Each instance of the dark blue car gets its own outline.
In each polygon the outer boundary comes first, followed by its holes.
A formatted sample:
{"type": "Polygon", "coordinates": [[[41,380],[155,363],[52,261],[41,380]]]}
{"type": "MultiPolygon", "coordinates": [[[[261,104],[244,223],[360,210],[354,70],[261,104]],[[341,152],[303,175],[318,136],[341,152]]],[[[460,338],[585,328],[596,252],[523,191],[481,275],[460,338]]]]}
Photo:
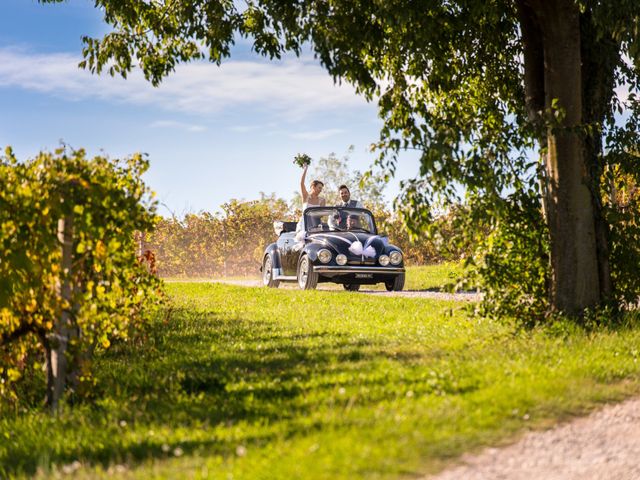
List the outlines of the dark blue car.
{"type": "Polygon", "coordinates": [[[363,285],[384,283],[388,291],[398,291],[404,289],[405,273],[403,253],[399,248],[389,243],[387,237],[378,234],[373,215],[369,210],[358,208],[328,207],[313,207],[305,209],[301,222],[273,222],[278,240],[266,248],[261,269],[264,286],[277,288],[281,282],[297,282],[301,289],[315,289],[318,283],[329,282],[342,284],[346,290],[356,291],[363,285]]]}

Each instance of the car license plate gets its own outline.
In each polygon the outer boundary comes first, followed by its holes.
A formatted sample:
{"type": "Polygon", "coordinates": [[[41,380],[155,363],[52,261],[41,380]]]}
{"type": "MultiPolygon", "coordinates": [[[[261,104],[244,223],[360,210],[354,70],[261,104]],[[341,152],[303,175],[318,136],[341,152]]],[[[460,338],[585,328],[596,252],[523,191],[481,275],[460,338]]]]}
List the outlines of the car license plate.
{"type": "Polygon", "coordinates": [[[369,273],[356,273],[355,276],[355,278],[362,278],[364,279],[373,278],[373,274],[369,273]]]}

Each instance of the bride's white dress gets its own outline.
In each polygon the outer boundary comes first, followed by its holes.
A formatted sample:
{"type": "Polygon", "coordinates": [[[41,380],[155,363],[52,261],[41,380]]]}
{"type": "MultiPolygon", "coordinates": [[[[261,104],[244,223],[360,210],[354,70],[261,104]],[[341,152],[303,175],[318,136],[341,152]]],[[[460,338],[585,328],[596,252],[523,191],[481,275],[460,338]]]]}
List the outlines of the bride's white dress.
{"type": "Polygon", "coordinates": [[[308,201],[302,204],[302,211],[303,211],[307,208],[312,207],[316,207],[323,206],[319,203],[315,204],[308,201]]]}
{"type": "MultiPolygon", "coordinates": [[[[300,240],[304,239],[304,235],[300,236],[300,232],[302,231],[302,227],[303,219],[301,218],[298,222],[296,229],[297,234],[296,235],[296,239],[300,240]]],[[[319,203],[317,204],[313,203],[306,201],[308,202],[303,202],[302,207],[302,212],[304,212],[307,208],[312,207],[316,207],[323,206],[319,203]]]]}

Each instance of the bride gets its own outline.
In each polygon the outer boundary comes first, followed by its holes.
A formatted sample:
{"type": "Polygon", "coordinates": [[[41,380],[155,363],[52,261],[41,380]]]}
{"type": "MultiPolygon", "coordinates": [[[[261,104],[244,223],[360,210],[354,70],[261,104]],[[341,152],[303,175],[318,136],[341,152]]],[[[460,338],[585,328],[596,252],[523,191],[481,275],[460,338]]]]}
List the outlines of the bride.
{"type": "Polygon", "coordinates": [[[302,207],[303,212],[307,207],[321,206],[325,206],[326,202],[325,198],[320,196],[324,186],[324,183],[319,180],[313,180],[310,184],[310,193],[306,188],[305,184],[308,165],[305,164],[300,183],[303,206],[302,207]]]}
{"type": "MultiPolygon", "coordinates": [[[[307,163],[304,167],[300,185],[302,198],[302,212],[309,207],[325,206],[326,202],[325,198],[320,196],[321,192],[325,184],[319,180],[313,180],[310,184],[310,193],[306,188],[305,183],[308,166],[307,163]]],[[[296,240],[300,241],[304,239],[304,232],[302,231],[303,219],[301,218],[298,223],[296,229],[296,240]]]]}

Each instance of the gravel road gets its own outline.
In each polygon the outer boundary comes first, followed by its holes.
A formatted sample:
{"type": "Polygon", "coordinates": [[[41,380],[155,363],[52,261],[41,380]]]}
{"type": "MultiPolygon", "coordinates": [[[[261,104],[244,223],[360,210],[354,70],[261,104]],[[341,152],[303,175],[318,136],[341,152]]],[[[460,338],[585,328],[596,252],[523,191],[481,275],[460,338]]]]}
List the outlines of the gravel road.
{"type": "Polygon", "coordinates": [[[517,443],[501,448],[488,448],[476,455],[464,455],[460,461],[460,465],[444,471],[437,475],[427,477],[423,480],[601,480],[640,480],[640,398],[635,398],[616,405],[608,405],[588,416],[555,427],[547,431],[526,433],[517,443]]]}

